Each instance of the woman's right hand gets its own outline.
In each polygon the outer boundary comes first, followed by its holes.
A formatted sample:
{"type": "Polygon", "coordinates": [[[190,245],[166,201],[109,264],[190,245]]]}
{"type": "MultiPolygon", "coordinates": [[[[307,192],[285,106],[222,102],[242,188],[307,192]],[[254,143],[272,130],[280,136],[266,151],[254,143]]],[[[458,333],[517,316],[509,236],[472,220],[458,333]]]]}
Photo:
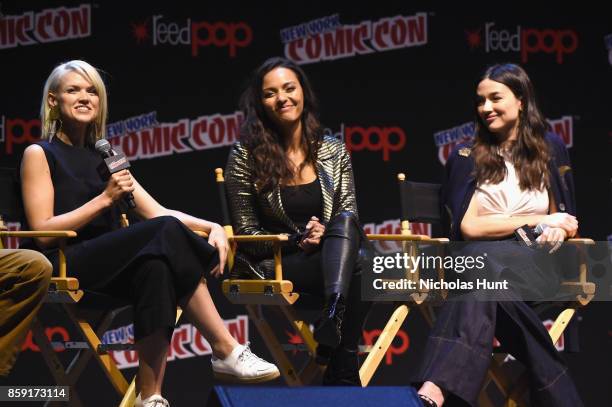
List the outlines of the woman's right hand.
{"type": "Polygon", "coordinates": [[[564,230],[569,238],[573,237],[576,235],[578,228],[578,222],[575,216],[562,212],[557,212],[544,217],[541,222],[552,228],[560,228],[564,230]]]}
{"type": "Polygon", "coordinates": [[[319,222],[318,218],[313,215],[305,228],[306,230],[305,235],[302,241],[298,245],[304,252],[309,253],[313,252],[317,249],[320,244],[321,239],[325,231],[325,226],[319,222]]]}
{"type": "Polygon", "coordinates": [[[111,175],[107,183],[107,185],[103,193],[106,197],[110,198],[112,204],[123,198],[128,194],[133,192],[135,188],[131,175],[127,169],[120,171],[115,173],[111,175]]]}

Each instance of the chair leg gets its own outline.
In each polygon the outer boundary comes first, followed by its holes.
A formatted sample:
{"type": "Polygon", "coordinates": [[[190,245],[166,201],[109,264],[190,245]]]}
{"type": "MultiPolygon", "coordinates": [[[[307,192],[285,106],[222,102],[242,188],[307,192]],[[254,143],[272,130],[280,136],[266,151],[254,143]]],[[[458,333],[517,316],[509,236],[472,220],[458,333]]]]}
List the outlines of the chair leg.
{"type": "Polygon", "coordinates": [[[133,407],[136,399],[136,378],[134,377],[129,386],[127,391],[126,392],[119,405],[119,407],[133,407]]]}
{"type": "Polygon", "coordinates": [[[397,307],[381,333],[361,367],[359,372],[361,382],[363,387],[367,386],[398,331],[406,318],[410,310],[406,305],[402,305],[397,307]]]}
{"type": "Polygon", "coordinates": [[[556,319],[549,331],[553,344],[557,343],[560,337],[576,312],[576,308],[568,308],[563,310],[556,319]]]}
{"type": "MultiPolygon", "coordinates": [[[[85,369],[95,350],[88,348],[79,351],[66,369],[66,372],[72,383],[76,383],[83,370],[85,369]]],[[[96,328],[96,335],[101,338],[110,326],[116,314],[114,310],[107,313],[103,320],[96,328]]]]}
{"type": "Polygon", "coordinates": [[[308,361],[298,374],[302,383],[307,384],[312,382],[316,377],[324,372],[325,368],[315,362],[316,350],[318,345],[314,338],[311,330],[307,323],[299,319],[294,309],[289,306],[281,306],[281,310],[283,314],[293,327],[301,338],[307,349],[310,356],[308,361]]]}
{"type": "Polygon", "coordinates": [[[69,306],[64,306],[64,308],[71,319],[71,320],[76,321],[76,325],[79,330],[81,335],[85,338],[91,348],[93,355],[100,365],[116,391],[120,396],[124,395],[128,388],[128,384],[124,376],[119,370],[109,354],[100,355],[98,352],[98,347],[101,343],[98,337],[91,327],[89,323],[81,319],[76,318],[69,306]]]}
{"type": "Polygon", "coordinates": [[[281,309],[284,315],[302,339],[308,350],[311,356],[315,356],[316,353],[317,343],[314,338],[309,326],[303,321],[298,319],[296,312],[292,307],[286,306],[281,306],[281,309]]]}
{"type": "Polygon", "coordinates": [[[528,387],[528,381],[526,373],[523,373],[519,378],[516,383],[516,384],[510,393],[507,400],[506,405],[508,407],[515,407],[521,405],[521,406],[525,404],[522,402],[525,393],[528,387]]]}
{"type": "Polygon", "coordinates": [[[479,402],[479,406],[492,407],[496,405],[491,400],[487,390],[491,382],[495,383],[495,388],[500,392],[505,404],[509,398],[511,383],[502,367],[507,354],[494,354],[482,387],[478,398],[479,402]]]}
{"type": "Polygon", "coordinates": [[[38,318],[35,318],[32,327],[32,332],[41,354],[53,377],[57,385],[62,386],[69,386],[70,390],[70,397],[69,406],[74,407],[82,407],[83,405],[77,392],[72,379],[66,374],[62,363],[57,356],[51,344],[44,331],[44,329],[38,318]]]}
{"type": "Polygon", "coordinates": [[[478,406],[481,407],[495,407],[494,403],[491,400],[489,395],[486,390],[487,388],[485,385],[480,392],[478,398],[478,406]]]}
{"type": "Polygon", "coordinates": [[[80,330],[93,350],[93,354],[95,358],[101,366],[115,389],[119,395],[124,395],[129,386],[124,376],[119,370],[109,354],[100,355],[97,351],[98,347],[101,343],[99,339],[89,324],[85,321],[79,320],[78,325],[80,330]]]}
{"type": "Polygon", "coordinates": [[[280,343],[274,334],[272,329],[263,317],[260,306],[252,305],[246,305],[246,308],[249,314],[250,319],[254,322],[257,329],[266,344],[280,371],[287,384],[292,387],[297,386],[302,386],[303,383],[296,370],[285,354],[280,343]]]}

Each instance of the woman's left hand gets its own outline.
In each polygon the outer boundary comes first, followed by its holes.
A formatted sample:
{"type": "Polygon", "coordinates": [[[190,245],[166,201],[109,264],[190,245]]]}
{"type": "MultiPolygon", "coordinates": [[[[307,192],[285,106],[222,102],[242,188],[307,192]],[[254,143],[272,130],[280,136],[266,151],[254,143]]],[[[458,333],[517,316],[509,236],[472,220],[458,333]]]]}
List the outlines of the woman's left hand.
{"type": "Polygon", "coordinates": [[[227,236],[224,228],[217,224],[212,227],[209,233],[208,239],[208,243],[212,246],[216,248],[219,254],[219,264],[211,270],[211,274],[215,277],[220,277],[223,273],[226,262],[229,245],[227,236]]]}
{"type": "Polygon", "coordinates": [[[306,226],[306,234],[302,241],[299,243],[299,247],[307,253],[315,250],[320,244],[321,239],[325,231],[325,226],[319,222],[319,220],[317,217],[313,216],[306,226]]]}
{"type": "Polygon", "coordinates": [[[542,243],[552,246],[549,253],[553,253],[558,250],[564,241],[567,237],[567,232],[563,228],[557,227],[547,227],[543,232],[536,240],[537,242],[542,243]]]}

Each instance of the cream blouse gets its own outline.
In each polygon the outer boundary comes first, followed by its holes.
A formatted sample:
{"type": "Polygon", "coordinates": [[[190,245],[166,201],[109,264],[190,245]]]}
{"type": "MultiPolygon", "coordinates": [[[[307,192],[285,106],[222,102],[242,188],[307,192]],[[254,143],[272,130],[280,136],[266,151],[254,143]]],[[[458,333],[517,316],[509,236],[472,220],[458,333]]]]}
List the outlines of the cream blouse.
{"type": "Polygon", "coordinates": [[[487,182],[477,187],[475,193],[478,205],[478,215],[497,216],[521,216],[547,214],[549,209],[549,199],[546,187],[539,190],[521,190],[515,168],[511,161],[505,160],[507,174],[504,180],[497,184],[492,184],[487,182]]]}

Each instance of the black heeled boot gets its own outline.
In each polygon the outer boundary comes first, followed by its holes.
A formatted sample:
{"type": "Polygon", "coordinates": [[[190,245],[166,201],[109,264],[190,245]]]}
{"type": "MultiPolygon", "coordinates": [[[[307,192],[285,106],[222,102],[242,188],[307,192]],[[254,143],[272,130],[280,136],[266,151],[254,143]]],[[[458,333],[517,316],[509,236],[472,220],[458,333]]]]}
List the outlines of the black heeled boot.
{"type": "Polygon", "coordinates": [[[317,349],[316,347],[315,361],[318,365],[327,366],[329,363],[334,349],[328,346],[322,344],[318,344],[317,349]]]}
{"type": "Polygon", "coordinates": [[[341,338],[341,333],[342,321],[346,307],[344,296],[338,293],[333,293],[328,299],[323,310],[322,315],[316,323],[314,330],[314,339],[321,345],[327,346],[329,348],[335,348],[340,344],[341,338]]]}
{"type": "Polygon", "coordinates": [[[334,352],[331,357],[330,362],[325,372],[322,384],[326,386],[361,386],[361,382],[359,374],[359,365],[358,350],[339,346],[334,352]]]}

